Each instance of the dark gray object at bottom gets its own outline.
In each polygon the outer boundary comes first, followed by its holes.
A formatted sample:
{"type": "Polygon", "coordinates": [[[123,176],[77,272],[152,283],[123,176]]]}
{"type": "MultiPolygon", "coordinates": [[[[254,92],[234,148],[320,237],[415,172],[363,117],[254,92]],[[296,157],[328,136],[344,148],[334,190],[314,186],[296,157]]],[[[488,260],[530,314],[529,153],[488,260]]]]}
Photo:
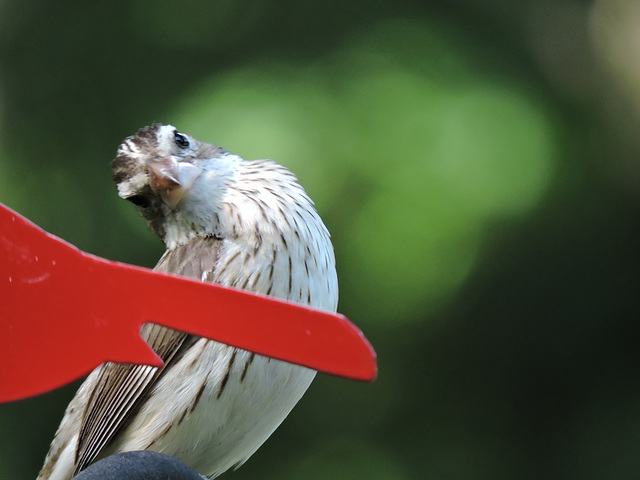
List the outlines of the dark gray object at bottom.
{"type": "Polygon", "coordinates": [[[152,451],[133,451],[114,454],[91,465],[74,477],[73,480],[204,480],[202,476],[175,458],[152,451]]]}

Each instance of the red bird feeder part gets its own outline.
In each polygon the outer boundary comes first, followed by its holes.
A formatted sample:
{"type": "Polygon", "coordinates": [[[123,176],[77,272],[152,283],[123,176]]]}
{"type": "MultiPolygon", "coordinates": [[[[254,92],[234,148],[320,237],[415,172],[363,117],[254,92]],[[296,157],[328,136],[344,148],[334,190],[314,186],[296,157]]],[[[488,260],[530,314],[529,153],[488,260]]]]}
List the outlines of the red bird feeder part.
{"type": "Polygon", "coordinates": [[[138,334],[142,324],[150,322],[334,375],[365,381],[374,380],[377,371],[375,353],[359,329],[343,316],[247,292],[158,273],[142,268],[103,259],[86,253],[44,231],[15,212],[0,204],[0,388],[0,402],[12,401],[45,392],[75,380],[106,361],[160,366],[161,361],[138,334]]]}

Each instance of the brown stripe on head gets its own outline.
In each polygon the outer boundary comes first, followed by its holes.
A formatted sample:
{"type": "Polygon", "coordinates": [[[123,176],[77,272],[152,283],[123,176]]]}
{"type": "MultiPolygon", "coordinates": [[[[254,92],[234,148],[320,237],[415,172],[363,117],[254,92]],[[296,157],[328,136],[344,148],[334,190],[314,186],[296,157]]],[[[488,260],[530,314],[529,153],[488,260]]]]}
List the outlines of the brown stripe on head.
{"type": "Polygon", "coordinates": [[[144,171],[143,164],[130,156],[122,155],[118,155],[111,163],[111,167],[113,171],[113,179],[116,184],[129,180],[135,175],[144,171]]]}
{"type": "Polygon", "coordinates": [[[137,174],[146,172],[146,168],[144,163],[143,158],[151,154],[158,147],[158,143],[157,133],[162,124],[156,122],[156,124],[140,128],[137,133],[125,139],[118,148],[117,155],[115,159],[111,162],[111,166],[113,173],[113,179],[117,184],[129,180],[137,174]]]}
{"type": "Polygon", "coordinates": [[[158,145],[157,133],[159,129],[163,125],[160,123],[156,123],[152,125],[140,128],[136,134],[127,138],[140,150],[151,150],[155,149],[158,145]]]}

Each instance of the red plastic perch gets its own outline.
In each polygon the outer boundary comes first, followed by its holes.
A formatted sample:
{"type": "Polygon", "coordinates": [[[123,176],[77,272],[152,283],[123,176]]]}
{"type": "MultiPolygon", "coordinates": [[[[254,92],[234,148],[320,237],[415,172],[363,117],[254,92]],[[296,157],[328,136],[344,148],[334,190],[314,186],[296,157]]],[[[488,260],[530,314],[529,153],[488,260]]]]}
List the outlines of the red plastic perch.
{"type": "Polygon", "coordinates": [[[111,261],[88,254],[44,231],[15,212],[0,205],[0,402],[12,401],[45,392],[77,379],[105,361],[158,365],[162,362],[139,336],[141,324],[151,322],[331,374],[352,379],[371,381],[376,377],[376,354],[359,329],[343,316],[306,307],[243,291],[153,272],[147,269],[111,261]]]}

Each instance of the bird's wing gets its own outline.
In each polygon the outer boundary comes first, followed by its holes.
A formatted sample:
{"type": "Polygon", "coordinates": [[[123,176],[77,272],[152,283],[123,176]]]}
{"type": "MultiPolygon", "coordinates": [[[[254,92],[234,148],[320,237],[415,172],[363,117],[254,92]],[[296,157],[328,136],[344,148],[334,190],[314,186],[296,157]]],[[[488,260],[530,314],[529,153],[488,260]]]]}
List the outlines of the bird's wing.
{"type": "MultiPolygon", "coordinates": [[[[171,367],[186,349],[190,348],[194,340],[192,336],[154,324],[145,324],[141,330],[141,335],[165,364],[160,368],[138,365],[107,363],[102,366],[83,415],[76,453],[76,474],[92,463],[120,430],[126,425],[128,419],[145,400],[151,388],[166,369],[171,367]]],[[[215,268],[222,240],[212,237],[194,239],[187,244],[166,252],[153,270],[204,280],[215,268]]]]}

